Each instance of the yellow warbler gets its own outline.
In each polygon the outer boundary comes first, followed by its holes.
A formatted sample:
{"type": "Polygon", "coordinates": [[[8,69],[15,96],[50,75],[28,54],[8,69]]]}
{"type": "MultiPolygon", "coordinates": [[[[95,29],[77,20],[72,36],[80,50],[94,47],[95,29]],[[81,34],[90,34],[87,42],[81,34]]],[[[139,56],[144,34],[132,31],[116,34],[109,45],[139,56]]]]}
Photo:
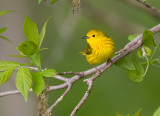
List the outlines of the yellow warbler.
{"type": "Polygon", "coordinates": [[[93,65],[102,63],[106,61],[110,58],[111,58],[114,53],[115,47],[115,45],[113,41],[110,37],[106,36],[107,35],[103,32],[99,30],[90,30],[87,34],[87,35],[83,37],[85,40],[86,38],[86,40],[88,44],[86,48],[82,53],[81,51],[81,54],[86,56],[86,59],[88,63],[93,65]]]}

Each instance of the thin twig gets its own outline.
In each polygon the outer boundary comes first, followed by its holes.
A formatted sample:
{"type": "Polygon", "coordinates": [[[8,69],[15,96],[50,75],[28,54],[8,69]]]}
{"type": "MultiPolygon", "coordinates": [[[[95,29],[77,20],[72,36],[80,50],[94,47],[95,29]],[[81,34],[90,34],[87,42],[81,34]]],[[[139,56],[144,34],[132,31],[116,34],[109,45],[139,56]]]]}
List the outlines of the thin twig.
{"type": "Polygon", "coordinates": [[[53,76],[53,78],[63,81],[66,81],[64,82],[68,81],[68,78],[63,77],[59,75],[55,75],[57,76],[53,76]]]}
{"type": "MultiPolygon", "coordinates": [[[[74,109],[70,115],[70,116],[74,116],[75,114],[78,110],[79,108],[80,110],[80,108],[87,99],[91,91],[93,86],[93,82],[95,78],[97,78],[100,74],[98,71],[97,73],[88,79],[84,80],[84,83],[85,81],[88,85],[88,88],[86,92],[83,97],[78,104],[74,109]]],[[[101,73],[102,73],[102,72],[101,71],[101,73]]]]}
{"type": "MultiPolygon", "coordinates": [[[[52,91],[62,89],[67,87],[69,85],[67,83],[63,83],[63,84],[55,86],[50,86],[48,91],[52,91]]],[[[10,95],[19,94],[21,93],[17,90],[13,90],[11,91],[1,92],[0,94],[0,98],[1,97],[10,95]]],[[[29,91],[29,92],[33,92],[31,88],[29,91]]]]}
{"type": "Polygon", "coordinates": [[[43,116],[50,116],[52,110],[61,100],[62,102],[62,100],[64,97],[70,90],[72,86],[73,85],[69,84],[67,89],[66,90],[56,101],[47,111],[43,116]]]}
{"type": "Polygon", "coordinates": [[[68,72],[60,72],[62,73],[58,72],[55,74],[60,75],[65,75],[69,74],[74,75],[78,75],[82,76],[84,74],[80,72],[74,72],[70,71],[68,72]]]}
{"type": "Polygon", "coordinates": [[[141,0],[135,0],[138,2],[142,4],[153,11],[159,14],[160,14],[160,10],[159,10],[154,7],[150,5],[146,2],[141,0]]]}

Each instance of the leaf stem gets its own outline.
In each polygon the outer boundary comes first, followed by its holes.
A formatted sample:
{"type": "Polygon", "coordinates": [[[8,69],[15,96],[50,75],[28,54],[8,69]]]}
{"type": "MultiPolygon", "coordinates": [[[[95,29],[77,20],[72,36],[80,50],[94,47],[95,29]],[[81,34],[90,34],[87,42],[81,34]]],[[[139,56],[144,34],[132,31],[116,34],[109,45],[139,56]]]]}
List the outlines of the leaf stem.
{"type": "Polygon", "coordinates": [[[153,57],[157,49],[157,46],[156,46],[152,54],[152,55],[149,60],[151,60],[153,57]]]}
{"type": "Polygon", "coordinates": [[[144,56],[147,62],[147,66],[145,71],[143,75],[143,78],[145,76],[148,70],[149,66],[149,61],[147,56],[144,56]]]}

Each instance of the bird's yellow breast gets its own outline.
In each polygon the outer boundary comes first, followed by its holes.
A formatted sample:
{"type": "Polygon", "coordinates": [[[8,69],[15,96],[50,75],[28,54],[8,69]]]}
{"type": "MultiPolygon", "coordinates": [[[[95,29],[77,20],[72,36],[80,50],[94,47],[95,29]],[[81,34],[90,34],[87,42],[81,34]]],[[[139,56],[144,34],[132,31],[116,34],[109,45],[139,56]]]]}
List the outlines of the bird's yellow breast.
{"type": "Polygon", "coordinates": [[[110,37],[107,37],[105,33],[100,30],[90,30],[86,35],[86,36],[82,37],[87,40],[88,45],[84,51],[80,53],[83,55],[85,55],[88,62],[90,64],[95,65],[93,64],[98,64],[102,63],[106,61],[110,58],[111,58],[114,53],[115,47],[115,45],[113,41],[110,37]]]}
{"type": "Polygon", "coordinates": [[[92,50],[92,53],[87,55],[86,54],[86,58],[89,64],[94,64],[92,65],[97,64],[98,64],[102,63],[106,61],[110,58],[111,58],[114,53],[115,46],[113,40],[111,38],[107,38],[106,36],[104,37],[102,37],[98,39],[95,41],[87,41],[90,46],[92,50]]]}

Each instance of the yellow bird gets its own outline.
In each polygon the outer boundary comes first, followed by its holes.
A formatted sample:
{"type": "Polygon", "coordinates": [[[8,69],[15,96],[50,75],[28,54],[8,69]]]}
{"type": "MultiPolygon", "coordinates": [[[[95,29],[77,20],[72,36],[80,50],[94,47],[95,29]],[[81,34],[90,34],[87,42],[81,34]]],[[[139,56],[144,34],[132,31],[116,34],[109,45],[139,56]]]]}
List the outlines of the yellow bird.
{"type": "Polygon", "coordinates": [[[88,63],[93,65],[98,64],[100,64],[106,61],[111,58],[114,53],[115,49],[115,45],[113,41],[110,37],[106,36],[107,35],[103,32],[99,30],[90,30],[87,34],[87,35],[83,37],[85,40],[86,38],[86,40],[88,44],[86,48],[82,53],[81,51],[81,54],[86,56],[86,59],[88,63]]]}

